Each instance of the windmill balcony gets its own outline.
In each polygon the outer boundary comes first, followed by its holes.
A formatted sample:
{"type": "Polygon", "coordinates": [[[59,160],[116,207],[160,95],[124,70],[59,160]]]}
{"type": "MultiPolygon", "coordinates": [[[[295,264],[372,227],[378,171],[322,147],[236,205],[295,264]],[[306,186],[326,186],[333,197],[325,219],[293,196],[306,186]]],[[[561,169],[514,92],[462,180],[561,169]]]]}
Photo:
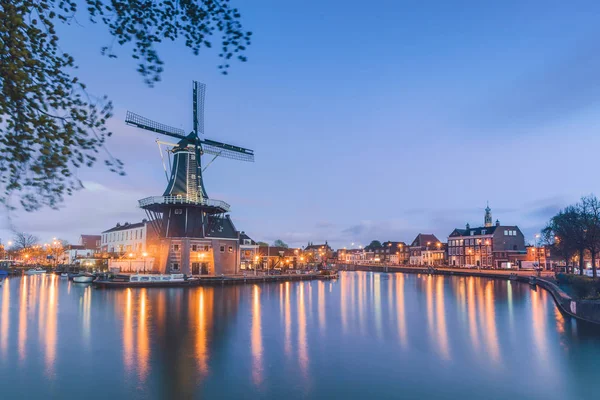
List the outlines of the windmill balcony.
{"type": "Polygon", "coordinates": [[[221,200],[203,199],[200,197],[178,196],[152,196],[139,200],[139,206],[142,208],[150,207],[154,205],[166,205],[173,204],[190,205],[211,207],[212,208],[222,210],[222,212],[228,212],[230,208],[229,204],[221,200]]]}

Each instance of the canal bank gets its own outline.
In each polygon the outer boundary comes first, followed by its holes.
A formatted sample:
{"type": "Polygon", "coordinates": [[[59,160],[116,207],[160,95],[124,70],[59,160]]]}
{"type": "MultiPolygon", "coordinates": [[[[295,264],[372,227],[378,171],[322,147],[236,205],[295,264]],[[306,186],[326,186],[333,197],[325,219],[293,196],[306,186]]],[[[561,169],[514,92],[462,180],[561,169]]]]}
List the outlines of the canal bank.
{"type": "Polygon", "coordinates": [[[416,267],[376,266],[370,265],[338,264],[339,270],[350,271],[363,271],[382,272],[387,273],[396,272],[415,274],[425,274],[474,277],[481,277],[506,280],[513,280],[530,284],[534,283],[539,286],[548,291],[552,296],[559,309],[565,314],[584,321],[600,325],[600,301],[574,299],[552,281],[552,275],[547,275],[540,277],[536,277],[534,271],[510,271],[462,269],[448,268],[416,267]]]}

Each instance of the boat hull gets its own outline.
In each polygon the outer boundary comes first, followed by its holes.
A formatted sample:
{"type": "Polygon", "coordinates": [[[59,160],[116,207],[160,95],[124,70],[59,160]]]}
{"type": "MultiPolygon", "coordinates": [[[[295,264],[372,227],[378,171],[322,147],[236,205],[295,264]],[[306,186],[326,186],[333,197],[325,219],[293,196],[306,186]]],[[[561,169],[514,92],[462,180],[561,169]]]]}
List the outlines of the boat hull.
{"type": "Polygon", "coordinates": [[[73,278],[73,282],[78,283],[89,283],[93,282],[94,278],[92,275],[92,277],[86,276],[77,276],[73,278]]]}

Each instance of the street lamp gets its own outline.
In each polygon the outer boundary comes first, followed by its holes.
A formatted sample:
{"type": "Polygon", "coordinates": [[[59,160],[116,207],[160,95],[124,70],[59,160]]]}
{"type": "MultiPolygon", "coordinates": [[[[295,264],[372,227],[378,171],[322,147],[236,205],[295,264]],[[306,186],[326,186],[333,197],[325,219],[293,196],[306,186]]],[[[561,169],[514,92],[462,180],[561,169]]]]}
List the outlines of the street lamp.
{"type": "Polygon", "coordinates": [[[541,267],[540,262],[541,262],[540,257],[539,242],[540,234],[535,234],[535,241],[534,246],[535,248],[537,261],[538,271],[541,271],[541,267]]]}
{"type": "Polygon", "coordinates": [[[142,255],[144,260],[143,269],[144,274],[146,271],[146,258],[148,255],[147,251],[146,253],[145,251],[142,255]]]}

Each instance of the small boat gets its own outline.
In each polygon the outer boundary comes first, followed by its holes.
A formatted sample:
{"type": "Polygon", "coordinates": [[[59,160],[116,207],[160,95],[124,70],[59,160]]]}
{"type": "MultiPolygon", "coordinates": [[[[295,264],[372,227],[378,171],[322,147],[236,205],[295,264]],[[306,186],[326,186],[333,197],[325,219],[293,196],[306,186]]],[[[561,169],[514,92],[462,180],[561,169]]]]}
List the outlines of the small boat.
{"type": "Polygon", "coordinates": [[[95,276],[91,274],[80,274],[78,275],[73,277],[73,282],[78,283],[92,283],[95,278],[95,276]]]}
{"type": "Polygon", "coordinates": [[[64,272],[60,274],[60,277],[63,278],[68,278],[69,276],[69,274],[65,272],[64,272]]]}
{"type": "Polygon", "coordinates": [[[184,282],[185,278],[184,274],[171,274],[167,275],[149,274],[134,274],[136,275],[131,275],[129,281],[132,282],[156,283],[175,282],[184,282]]]}
{"type": "Polygon", "coordinates": [[[45,274],[46,272],[45,270],[39,267],[35,268],[33,268],[26,271],[25,274],[30,275],[45,274]]]}
{"type": "Polygon", "coordinates": [[[119,275],[110,279],[98,279],[93,282],[96,287],[110,288],[123,287],[178,287],[191,286],[199,283],[199,280],[186,279],[185,274],[134,274],[132,275],[119,275]]]}

